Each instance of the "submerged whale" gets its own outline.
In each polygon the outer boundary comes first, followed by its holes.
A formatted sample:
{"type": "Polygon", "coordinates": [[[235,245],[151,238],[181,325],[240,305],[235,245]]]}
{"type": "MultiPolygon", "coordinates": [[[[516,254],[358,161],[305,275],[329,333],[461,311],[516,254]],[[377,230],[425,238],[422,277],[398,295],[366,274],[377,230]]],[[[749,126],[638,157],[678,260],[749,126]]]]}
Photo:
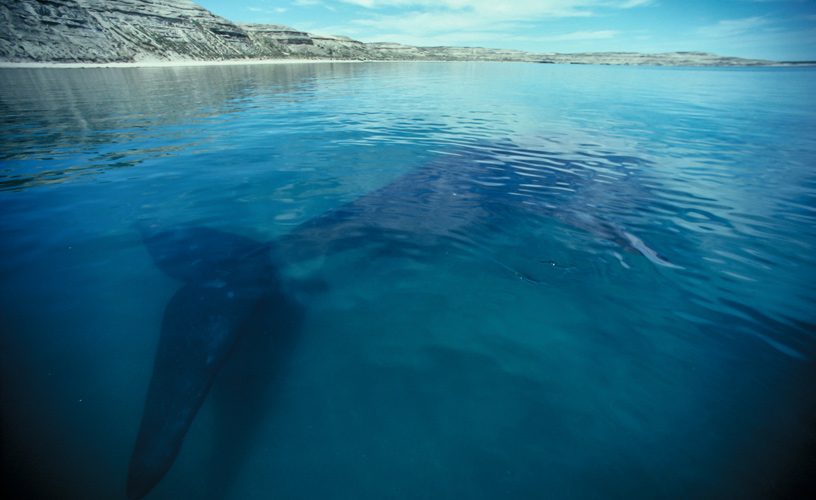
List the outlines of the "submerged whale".
{"type": "Polygon", "coordinates": [[[187,226],[169,227],[157,222],[141,224],[142,239],[156,266],[167,275],[183,283],[166,307],[142,420],[131,459],[127,483],[127,497],[132,500],[146,496],[168,471],[180,450],[184,439],[218,372],[233,351],[253,317],[272,307],[278,316],[267,319],[270,323],[292,321],[280,315],[297,316],[300,306],[281,276],[281,266],[355,249],[367,248],[365,255],[433,254],[436,250],[458,248],[483,253],[495,233],[512,228],[525,213],[551,217],[594,234],[634,254],[639,254],[661,266],[675,266],[623,227],[591,213],[599,204],[597,192],[590,201],[560,196],[564,192],[580,192],[583,170],[566,159],[504,145],[473,148],[445,155],[364,196],[306,222],[273,242],[263,242],[207,227],[187,226]]]}
{"type": "Polygon", "coordinates": [[[166,305],[151,379],[139,432],[131,459],[127,484],[127,496],[131,499],[142,498],[159,482],[169,469],[179,452],[184,438],[218,371],[234,349],[244,331],[261,304],[274,302],[278,311],[293,315],[298,307],[283,290],[270,256],[269,246],[241,236],[205,227],[177,227],[170,229],[154,224],[140,227],[144,243],[157,267],[169,276],[185,283],[166,305]]]}

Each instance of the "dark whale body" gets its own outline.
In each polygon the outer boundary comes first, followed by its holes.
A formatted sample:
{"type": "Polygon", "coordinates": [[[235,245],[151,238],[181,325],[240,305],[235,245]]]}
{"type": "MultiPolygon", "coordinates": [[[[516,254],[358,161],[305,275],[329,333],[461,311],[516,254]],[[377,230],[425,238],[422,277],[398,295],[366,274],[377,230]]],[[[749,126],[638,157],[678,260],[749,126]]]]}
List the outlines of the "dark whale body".
{"type": "Polygon", "coordinates": [[[216,374],[235,347],[244,328],[264,300],[273,297],[280,302],[289,300],[281,292],[278,278],[269,256],[269,246],[244,237],[204,227],[185,227],[169,230],[147,226],[142,228],[143,240],[157,266],[168,275],[185,283],[166,306],[150,384],[140,428],[130,465],[127,488],[128,499],[142,498],[156,485],[169,469],[180,449],[185,435],[208,392],[216,374]]]}
{"type": "MultiPolygon", "coordinates": [[[[354,201],[308,221],[270,244],[206,227],[185,226],[168,228],[154,223],[140,226],[144,243],[157,267],[170,277],[185,283],[166,306],[152,375],[138,437],[131,460],[127,486],[128,497],[132,500],[144,497],[168,471],[179,452],[185,436],[218,371],[237,345],[247,324],[265,308],[278,316],[267,321],[291,324],[300,307],[283,286],[276,263],[284,265],[354,249],[376,247],[384,254],[433,252],[437,248],[471,248],[476,240],[485,244],[475,249],[481,255],[497,231],[510,231],[522,216],[533,214],[556,219],[610,241],[629,252],[645,256],[655,264],[675,267],[635,236],[593,212],[604,193],[593,192],[592,179],[580,179],[584,171],[556,155],[521,150],[509,144],[469,149],[443,156],[354,201]],[[570,192],[590,192],[590,198],[558,198],[565,185],[570,192]],[[560,191],[546,191],[556,185],[560,191]]],[[[629,161],[614,157],[603,158],[608,163],[629,161]]],[[[364,254],[378,256],[376,249],[364,254]]]]}

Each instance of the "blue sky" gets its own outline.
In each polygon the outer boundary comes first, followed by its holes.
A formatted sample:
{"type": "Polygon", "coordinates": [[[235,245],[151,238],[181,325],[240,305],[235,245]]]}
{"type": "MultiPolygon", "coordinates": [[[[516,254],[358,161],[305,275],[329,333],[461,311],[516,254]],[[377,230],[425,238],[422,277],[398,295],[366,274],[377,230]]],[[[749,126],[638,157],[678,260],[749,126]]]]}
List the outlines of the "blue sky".
{"type": "Polygon", "coordinates": [[[558,52],[623,51],[646,52],[703,51],[728,56],[777,60],[816,60],[816,0],[199,0],[199,4],[219,15],[233,21],[284,24],[302,31],[324,34],[345,35],[364,42],[386,41],[425,46],[444,45],[518,49],[533,52],[558,52]]]}

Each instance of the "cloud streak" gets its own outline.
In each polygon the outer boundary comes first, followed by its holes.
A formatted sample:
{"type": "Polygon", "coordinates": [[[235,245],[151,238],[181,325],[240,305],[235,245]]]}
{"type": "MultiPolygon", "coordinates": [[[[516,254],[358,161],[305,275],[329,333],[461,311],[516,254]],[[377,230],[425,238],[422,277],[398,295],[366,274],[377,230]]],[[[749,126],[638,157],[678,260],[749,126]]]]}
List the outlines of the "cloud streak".
{"type": "Polygon", "coordinates": [[[550,42],[573,41],[608,39],[613,38],[619,34],[619,31],[611,30],[598,30],[596,31],[581,31],[558,35],[539,37],[535,38],[534,41],[550,42]]]}
{"type": "Polygon", "coordinates": [[[510,2],[505,2],[494,0],[342,0],[343,2],[374,10],[386,10],[390,8],[409,9],[413,11],[460,13],[469,13],[486,16],[499,16],[499,19],[524,19],[554,17],[583,16],[593,15],[593,8],[616,8],[625,9],[649,4],[653,0],[517,0],[510,2]]]}
{"type": "MultiPolygon", "coordinates": [[[[370,33],[370,38],[387,39],[404,43],[414,43],[425,38],[425,45],[454,40],[464,41],[484,39],[520,39],[515,33],[542,20],[561,18],[578,18],[597,17],[599,10],[618,9],[629,9],[649,4],[652,0],[518,0],[511,2],[503,2],[495,0],[341,0],[345,2],[365,8],[367,13],[352,21],[358,32],[370,33]]],[[[595,30],[552,35],[548,37],[528,37],[527,40],[556,41],[581,40],[609,38],[617,34],[612,30],[595,30]]]]}
{"type": "Polygon", "coordinates": [[[754,17],[740,19],[722,20],[715,24],[701,27],[696,29],[695,34],[699,36],[713,38],[732,37],[745,34],[756,33],[759,29],[767,26],[772,23],[768,18],[758,16],[754,17]]]}

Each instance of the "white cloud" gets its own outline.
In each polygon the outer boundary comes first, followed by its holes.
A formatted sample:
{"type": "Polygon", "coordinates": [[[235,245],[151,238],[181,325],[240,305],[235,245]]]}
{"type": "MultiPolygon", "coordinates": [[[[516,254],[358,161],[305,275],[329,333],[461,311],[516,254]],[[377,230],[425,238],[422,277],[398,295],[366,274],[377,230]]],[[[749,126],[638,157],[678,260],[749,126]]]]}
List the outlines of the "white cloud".
{"type": "Polygon", "coordinates": [[[247,9],[253,12],[264,14],[275,14],[282,13],[286,12],[287,8],[276,8],[271,10],[269,9],[265,9],[254,7],[248,7],[247,9]]]}
{"type": "Polygon", "coordinates": [[[621,32],[612,30],[601,30],[597,31],[581,31],[557,35],[543,36],[506,35],[502,33],[479,32],[453,33],[445,35],[441,35],[436,38],[446,41],[494,40],[537,42],[585,41],[589,40],[608,39],[616,37],[621,32]]]}
{"type": "Polygon", "coordinates": [[[349,3],[361,6],[368,8],[374,8],[376,5],[376,0],[341,0],[347,3],[349,3]]]}
{"type": "Polygon", "coordinates": [[[541,42],[586,41],[613,38],[620,32],[609,30],[583,31],[539,37],[535,35],[519,36],[519,32],[528,31],[534,28],[540,31],[539,21],[560,18],[584,18],[608,13],[610,9],[628,9],[649,4],[653,0],[517,0],[513,1],[491,0],[341,0],[365,8],[365,13],[358,12],[359,17],[351,22],[355,29],[345,29],[348,34],[363,35],[366,41],[393,41],[401,43],[421,45],[466,44],[483,45],[487,42],[497,41],[496,45],[503,46],[507,42],[541,42]]]}
{"type": "Polygon", "coordinates": [[[705,26],[696,29],[694,33],[701,37],[716,38],[732,37],[740,35],[754,33],[761,28],[771,24],[770,20],[764,17],[752,17],[748,18],[729,20],[722,20],[713,25],[705,26]]]}
{"type": "MultiPolygon", "coordinates": [[[[610,9],[628,9],[649,4],[654,0],[515,0],[511,1],[493,0],[341,0],[347,3],[363,7],[369,12],[351,22],[360,30],[377,39],[430,39],[428,43],[436,43],[441,40],[453,41],[454,38],[466,41],[479,39],[471,37],[467,34],[506,33],[494,39],[511,39],[514,31],[542,20],[570,17],[575,18],[596,16],[598,11],[606,12],[610,9]],[[393,8],[400,8],[402,12],[395,12],[393,8]]],[[[582,36],[586,38],[573,38],[576,40],[611,36],[609,31],[563,35],[559,36],[582,36]]]]}
{"type": "Polygon", "coordinates": [[[439,13],[419,12],[409,12],[403,15],[381,16],[353,21],[355,25],[363,26],[383,32],[400,32],[417,36],[426,36],[431,34],[470,31],[500,31],[509,27],[505,24],[500,24],[475,13],[459,13],[443,12],[439,13]]]}
{"type": "Polygon", "coordinates": [[[370,9],[384,9],[390,7],[395,7],[407,9],[420,8],[426,12],[471,13],[487,16],[496,16],[500,19],[538,19],[550,17],[583,16],[592,15],[592,9],[597,7],[608,8],[629,8],[648,4],[653,0],[516,0],[512,1],[492,0],[343,0],[341,1],[370,9]]]}
{"type": "Polygon", "coordinates": [[[336,6],[329,4],[322,0],[294,0],[291,4],[297,7],[321,7],[331,11],[336,11],[336,6]]]}
{"type": "Polygon", "coordinates": [[[621,8],[630,8],[645,5],[652,3],[652,0],[630,0],[626,2],[625,2],[621,5],[618,6],[621,8]]]}
{"type": "Polygon", "coordinates": [[[768,58],[780,60],[799,59],[812,59],[813,47],[816,47],[816,28],[793,29],[782,19],[772,19],[765,17],[753,17],[741,19],[724,20],[712,25],[697,28],[692,34],[702,38],[706,38],[706,43],[717,44],[717,52],[729,56],[732,52],[753,53],[757,56],[748,55],[744,57],[768,58]],[[785,50],[775,50],[784,46],[785,50]]]}
{"type": "Polygon", "coordinates": [[[589,40],[608,39],[616,36],[621,32],[613,30],[599,30],[597,31],[582,31],[558,35],[549,36],[537,38],[534,40],[541,41],[551,42],[560,41],[578,41],[589,40]]]}

